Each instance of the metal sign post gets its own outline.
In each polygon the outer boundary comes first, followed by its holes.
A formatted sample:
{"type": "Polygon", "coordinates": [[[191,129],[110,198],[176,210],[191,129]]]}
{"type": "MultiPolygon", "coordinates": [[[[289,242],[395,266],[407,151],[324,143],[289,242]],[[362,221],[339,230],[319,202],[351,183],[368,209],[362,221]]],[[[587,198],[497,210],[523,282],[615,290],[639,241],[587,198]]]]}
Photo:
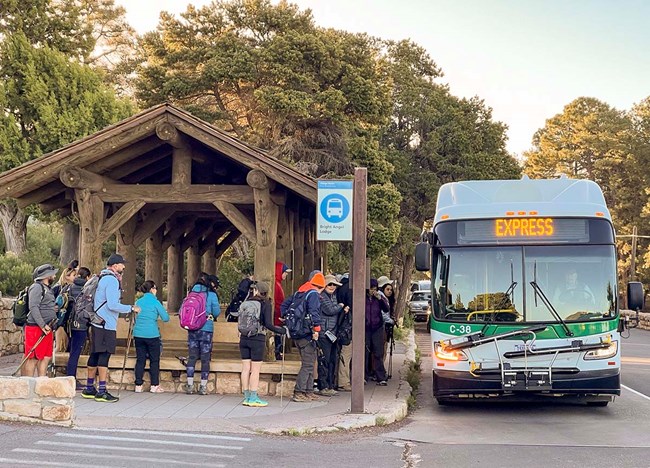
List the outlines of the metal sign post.
{"type": "Polygon", "coordinates": [[[365,351],[365,305],[366,277],[366,249],[367,215],[367,168],[356,168],[354,180],[353,215],[353,263],[351,284],[353,293],[352,340],[351,413],[364,413],[364,373],[365,351]]]}

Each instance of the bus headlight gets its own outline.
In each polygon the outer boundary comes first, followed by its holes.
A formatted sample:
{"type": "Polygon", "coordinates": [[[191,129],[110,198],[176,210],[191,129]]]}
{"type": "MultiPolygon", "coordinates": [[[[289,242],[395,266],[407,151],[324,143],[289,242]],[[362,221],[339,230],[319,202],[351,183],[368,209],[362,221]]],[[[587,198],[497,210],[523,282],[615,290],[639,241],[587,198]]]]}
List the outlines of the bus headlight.
{"type": "Polygon", "coordinates": [[[434,343],[434,350],[436,357],[443,360],[456,361],[466,361],[469,359],[462,350],[449,350],[442,346],[438,343],[434,343]]]}
{"type": "Polygon", "coordinates": [[[608,347],[590,351],[587,352],[584,357],[585,360],[594,360],[605,359],[610,358],[616,355],[618,350],[618,341],[611,341],[608,347]]]}

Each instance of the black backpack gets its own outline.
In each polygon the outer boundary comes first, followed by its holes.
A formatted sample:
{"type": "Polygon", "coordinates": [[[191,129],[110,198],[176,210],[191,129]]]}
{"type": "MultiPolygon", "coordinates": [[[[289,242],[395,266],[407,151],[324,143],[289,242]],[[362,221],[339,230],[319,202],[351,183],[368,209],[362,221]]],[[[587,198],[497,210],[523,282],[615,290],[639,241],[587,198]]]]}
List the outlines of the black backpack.
{"type": "MultiPolygon", "coordinates": [[[[27,319],[29,314],[29,290],[34,283],[33,283],[20,291],[12,307],[13,317],[13,322],[15,326],[22,327],[27,323],[27,319]]],[[[41,302],[44,298],[45,294],[45,287],[41,283],[37,283],[42,287],[42,293],[41,302]]]]}
{"type": "Polygon", "coordinates": [[[318,293],[314,289],[306,292],[297,292],[290,298],[291,302],[284,316],[285,321],[284,324],[287,329],[289,337],[295,339],[299,339],[307,337],[312,334],[312,330],[311,315],[307,313],[307,298],[310,293],[318,293]]]}

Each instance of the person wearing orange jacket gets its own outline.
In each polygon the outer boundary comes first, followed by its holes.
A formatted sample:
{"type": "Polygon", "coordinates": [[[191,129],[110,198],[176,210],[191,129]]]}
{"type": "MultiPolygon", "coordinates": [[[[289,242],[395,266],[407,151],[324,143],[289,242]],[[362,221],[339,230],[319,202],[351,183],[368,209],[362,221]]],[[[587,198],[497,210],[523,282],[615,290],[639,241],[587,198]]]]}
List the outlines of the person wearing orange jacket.
{"type": "MultiPolygon", "coordinates": [[[[285,299],[285,294],[282,285],[282,281],[284,281],[292,270],[285,264],[281,262],[275,262],[275,275],[274,298],[274,310],[273,314],[274,320],[274,324],[277,328],[284,324],[280,321],[280,313],[281,305],[285,299]]],[[[281,336],[276,334],[274,338],[275,344],[275,354],[276,360],[281,360],[283,351],[282,347],[281,336]]]]}

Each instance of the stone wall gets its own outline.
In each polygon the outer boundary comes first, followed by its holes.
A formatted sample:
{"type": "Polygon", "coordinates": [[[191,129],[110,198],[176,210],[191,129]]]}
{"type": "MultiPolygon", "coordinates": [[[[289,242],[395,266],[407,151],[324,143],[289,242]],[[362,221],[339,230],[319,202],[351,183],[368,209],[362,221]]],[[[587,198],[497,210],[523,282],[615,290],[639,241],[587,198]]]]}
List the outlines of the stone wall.
{"type": "MultiPolygon", "coordinates": [[[[639,313],[639,321],[638,328],[646,330],[650,330],[650,313],[639,313]]],[[[636,312],[629,310],[621,310],[621,316],[627,316],[631,321],[628,323],[633,326],[634,324],[634,320],[636,317],[636,312]]]]}
{"type": "Polygon", "coordinates": [[[0,377],[0,420],[7,420],[29,422],[45,422],[62,425],[72,425],[74,414],[75,379],[71,377],[48,378],[44,377],[35,378],[25,377],[0,377]]]}
{"type": "Polygon", "coordinates": [[[13,298],[0,298],[0,356],[1,356],[23,352],[23,344],[22,329],[13,324],[13,318],[12,307],[14,300],[13,298]]]}

